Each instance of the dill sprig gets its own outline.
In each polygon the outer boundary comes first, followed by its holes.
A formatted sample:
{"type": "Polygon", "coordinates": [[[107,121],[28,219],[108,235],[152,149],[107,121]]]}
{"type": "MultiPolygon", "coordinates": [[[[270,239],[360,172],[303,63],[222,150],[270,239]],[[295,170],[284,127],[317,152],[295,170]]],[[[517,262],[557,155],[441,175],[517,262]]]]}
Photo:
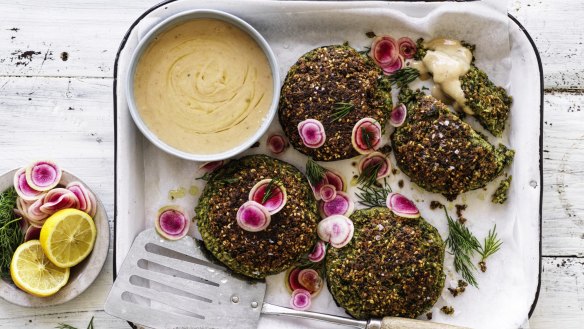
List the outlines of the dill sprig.
{"type": "Polygon", "coordinates": [[[419,71],[412,67],[405,67],[395,72],[389,76],[389,80],[392,85],[394,84],[401,88],[407,85],[417,79],[420,75],[419,71]]]}
{"type": "Polygon", "coordinates": [[[479,248],[478,252],[481,257],[479,264],[482,272],[486,272],[487,269],[486,264],[486,259],[501,249],[502,241],[498,237],[496,231],[496,224],[493,229],[489,230],[487,237],[485,237],[483,245],[479,248]]]}
{"type": "Polygon", "coordinates": [[[365,186],[361,186],[357,188],[360,192],[356,193],[357,198],[359,199],[359,203],[368,208],[379,207],[385,207],[387,198],[392,191],[391,188],[384,178],[384,183],[381,187],[373,185],[365,186]]]}
{"type": "MultiPolygon", "coordinates": [[[[58,325],[54,328],[59,329],[78,329],[78,328],[65,323],[58,323],[58,325]]],[[[93,322],[94,318],[93,315],[86,329],[94,329],[93,322]]]]}
{"type": "Polygon", "coordinates": [[[15,218],[14,210],[16,207],[17,194],[13,186],[0,194],[0,275],[5,278],[10,278],[10,263],[15,250],[22,243],[24,236],[19,224],[20,218],[15,218]]]}
{"type": "Polygon", "coordinates": [[[473,263],[472,259],[474,252],[479,250],[481,246],[478,240],[465,225],[452,219],[449,215],[445,207],[443,207],[445,212],[448,223],[448,229],[449,233],[446,244],[454,256],[454,264],[456,272],[460,273],[464,280],[475,287],[479,287],[473,272],[476,268],[473,263]]]}
{"type": "Polygon", "coordinates": [[[372,149],[372,138],[371,134],[373,134],[364,127],[361,127],[360,133],[361,133],[362,140],[364,141],[367,148],[367,150],[372,149]]]}
{"type": "Polygon", "coordinates": [[[326,170],[312,159],[312,158],[309,157],[306,164],[306,174],[307,178],[312,185],[315,186],[319,183],[324,179],[326,170]]]}
{"type": "Polygon", "coordinates": [[[339,120],[343,118],[351,112],[355,107],[352,103],[348,102],[338,102],[334,105],[333,110],[334,111],[331,116],[331,122],[333,122],[339,120]]]}
{"type": "Polygon", "coordinates": [[[372,186],[376,183],[379,171],[382,167],[383,163],[382,162],[378,162],[363,168],[363,170],[357,180],[357,184],[361,184],[365,187],[369,187],[372,186]]]}
{"type": "Polygon", "coordinates": [[[276,186],[280,185],[280,180],[277,176],[276,178],[271,179],[267,186],[261,202],[263,204],[273,196],[273,194],[275,191],[276,186]]]}

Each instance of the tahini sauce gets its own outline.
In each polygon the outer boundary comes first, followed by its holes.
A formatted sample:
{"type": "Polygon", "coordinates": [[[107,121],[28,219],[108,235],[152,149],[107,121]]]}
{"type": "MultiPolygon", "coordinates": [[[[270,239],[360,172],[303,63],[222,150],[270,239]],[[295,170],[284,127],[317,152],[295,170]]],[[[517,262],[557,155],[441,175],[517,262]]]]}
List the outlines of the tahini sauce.
{"type": "Polygon", "coordinates": [[[247,33],[228,23],[213,19],[197,19],[180,24],[161,34],[154,40],[141,57],[137,66],[134,83],[134,95],[139,113],[146,124],[162,141],[175,148],[188,153],[205,154],[217,153],[231,149],[250,137],[258,130],[265,119],[271,103],[273,94],[273,80],[268,60],[259,46],[247,33]]]}
{"type": "Polygon", "coordinates": [[[454,101],[456,107],[461,108],[467,113],[472,115],[473,111],[469,107],[465,105],[466,101],[461,85],[460,78],[469,71],[472,60],[472,52],[467,48],[462,45],[460,41],[438,38],[425,43],[424,46],[428,49],[422,61],[416,61],[412,62],[411,66],[419,70],[422,76],[428,72],[432,74],[435,85],[432,89],[432,95],[437,98],[447,103],[454,101]]]}

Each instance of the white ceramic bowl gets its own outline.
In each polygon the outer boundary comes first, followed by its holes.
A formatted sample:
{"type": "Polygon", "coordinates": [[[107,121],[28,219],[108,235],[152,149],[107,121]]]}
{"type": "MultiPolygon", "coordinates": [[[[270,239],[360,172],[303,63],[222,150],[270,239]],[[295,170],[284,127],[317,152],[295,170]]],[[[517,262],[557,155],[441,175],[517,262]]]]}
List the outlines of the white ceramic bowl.
{"type": "MultiPolygon", "coordinates": [[[[97,208],[96,214],[93,218],[96,226],[97,235],[93,250],[87,258],[77,265],[71,268],[70,275],[68,283],[55,294],[48,297],[37,297],[29,294],[21,290],[8,280],[0,279],[0,297],[11,303],[27,307],[38,307],[56,305],[64,303],[76,297],[89,287],[98,276],[106,260],[108,251],[109,244],[110,232],[107,214],[103,205],[94,192],[86,185],[85,186],[96,196],[97,208]]],[[[4,191],[13,185],[13,178],[17,168],[0,176],[0,191],[4,191]]],[[[65,185],[74,181],[82,181],[72,174],[65,171],[63,172],[60,184],[65,185]]]]}
{"type": "Polygon", "coordinates": [[[155,26],[141,39],[130,60],[129,68],[126,74],[126,92],[129,109],[134,122],[147,139],[159,148],[166,152],[181,158],[197,161],[212,161],[230,158],[244,151],[253,145],[267,130],[276,114],[280,92],[279,85],[280,81],[278,65],[274,54],[267,42],[252,26],[236,16],[217,10],[190,10],[171,16],[155,26]],[[273,82],[273,95],[269,110],[259,129],[250,138],[243,140],[235,147],[223,152],[212,154],[198,154],[185,152],[169,145],[157,137],[149,128],[142,119],[136,105],[134,97],[134,78],[137,66],[143,53],[154,39],[161,33],[181,23],[192,20],[205,18],[221,20],[239,28],[250,36],[264,52],[270,66],[273,82]]]}

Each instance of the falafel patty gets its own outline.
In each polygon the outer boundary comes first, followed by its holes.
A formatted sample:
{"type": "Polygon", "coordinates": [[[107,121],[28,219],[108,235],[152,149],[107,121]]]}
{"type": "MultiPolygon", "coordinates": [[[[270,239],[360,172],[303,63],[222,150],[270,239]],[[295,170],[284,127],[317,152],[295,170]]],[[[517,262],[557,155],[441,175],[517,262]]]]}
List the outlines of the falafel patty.
{"type": "Polygon", "coordinates": [[[415,92],[408,88],[403,88],[400,93],[400,101],[406,105],[408,115],[405,123],[394,131],[391,136],[392,145],[398,166],[414,183],[431,192],[440,193],[450,200],[455,199],[458,194],[483,187],[502,173],[504,168],[511,163],[514,156],[514,151],[501,144],[496,148],[474,130],[471,126],[464,122],[445,105],[433,97],[419,91],[415,92]]]}
{"type": "Polygon", "coordinates": [[[199,230],[206,247],[217,259],[236,272],[254,278],[260,278],[286,270],[304,255],[310,251],[316,240],[316,229],[319,218],[315,199],[307,180],[298,169],[288,163],[263,155],[251,155],[230,162],[213,172],[205,187],[195,211],[199,230]],[[265,178],[277,179],[286,189],[288,197],[285,206],[278,213],[271,215],[271,222],[265,230],[258,232],[249,232],[244,230],[237,224],[236,215],[240,206],[248,200],[249,192],[256,183],[265,178]]]}
{"type": "Polygon", "coordinates": [[[329,248],[326,258],[326,274],[330,292],[339,305],[345,309],[349,314],[358,319],[368,319],[374,317],[394,316],[414,318],[420,315],[432,306],[439,297],[444,285],[445,276],[443,272],[443,266],[445,246],[437,230],[422,218],[412,219],[396,216],[388,208],[374,208],[365,210],[358,210],[351,216],[355,229],[352,241],[341,249],[329,248]]]}
{"type": "Polygon", "coordinates": [[[289,70],[281,90],[281,94],[278,113],[280,122],[292,146],[299,151],[320,161],[331,161],[351,158],[359,154],[353,147],[351,141],[351,133],[355,124],[364,117],[369,117],[378,121],[383,127],[392,108],[391,88],[387,78],[372,60],[348,46],[340,45],[332,45],[315,49],[303,55],[289,70]],[[298,131],[298,124],[307,119],[316,119],[323,124],[327,139],[320,148],[310,148],[304,145],[298,131]],[[347,114],[340,119],[335,114],[342,106],[350,108],[347,114]]]}

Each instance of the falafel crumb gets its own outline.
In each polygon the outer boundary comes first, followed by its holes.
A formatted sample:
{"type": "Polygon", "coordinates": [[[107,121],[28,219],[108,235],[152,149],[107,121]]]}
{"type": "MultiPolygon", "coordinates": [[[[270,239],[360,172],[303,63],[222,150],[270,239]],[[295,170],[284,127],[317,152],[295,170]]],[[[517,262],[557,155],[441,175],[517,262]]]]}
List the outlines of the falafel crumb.
{"type": "Polygon", "coordinates": [[[432,320],[433,314],[432,312],[428,312],[427,314],[426,312],[426,316],[427,320],[432,320]]]}
{"type": "Polygon", "coordinates": [[[445,314],[450,315],[454,314],[454,310],[455,311],[453,307],[451,306],[443,306],[440,310],[445,314]]]}
{"type": "Polygon", "coordinates": [[[440,208],[440,209],[444,208],[444,205],[438,201],[431,201],[430,206],[431,210],[436,210],[434,209],[440,208]]]}
{"type": "Polygon", "coordinates": [[[512,175],[510,175],[510,176],[504,179],[500,182],[498,187],[497,189],[492,196],[492,200],[490,200],[494,203],[500,204],[504,204],[506,201],[508,196],[508,192],[511,184],[512,179],[512,175]]]}

